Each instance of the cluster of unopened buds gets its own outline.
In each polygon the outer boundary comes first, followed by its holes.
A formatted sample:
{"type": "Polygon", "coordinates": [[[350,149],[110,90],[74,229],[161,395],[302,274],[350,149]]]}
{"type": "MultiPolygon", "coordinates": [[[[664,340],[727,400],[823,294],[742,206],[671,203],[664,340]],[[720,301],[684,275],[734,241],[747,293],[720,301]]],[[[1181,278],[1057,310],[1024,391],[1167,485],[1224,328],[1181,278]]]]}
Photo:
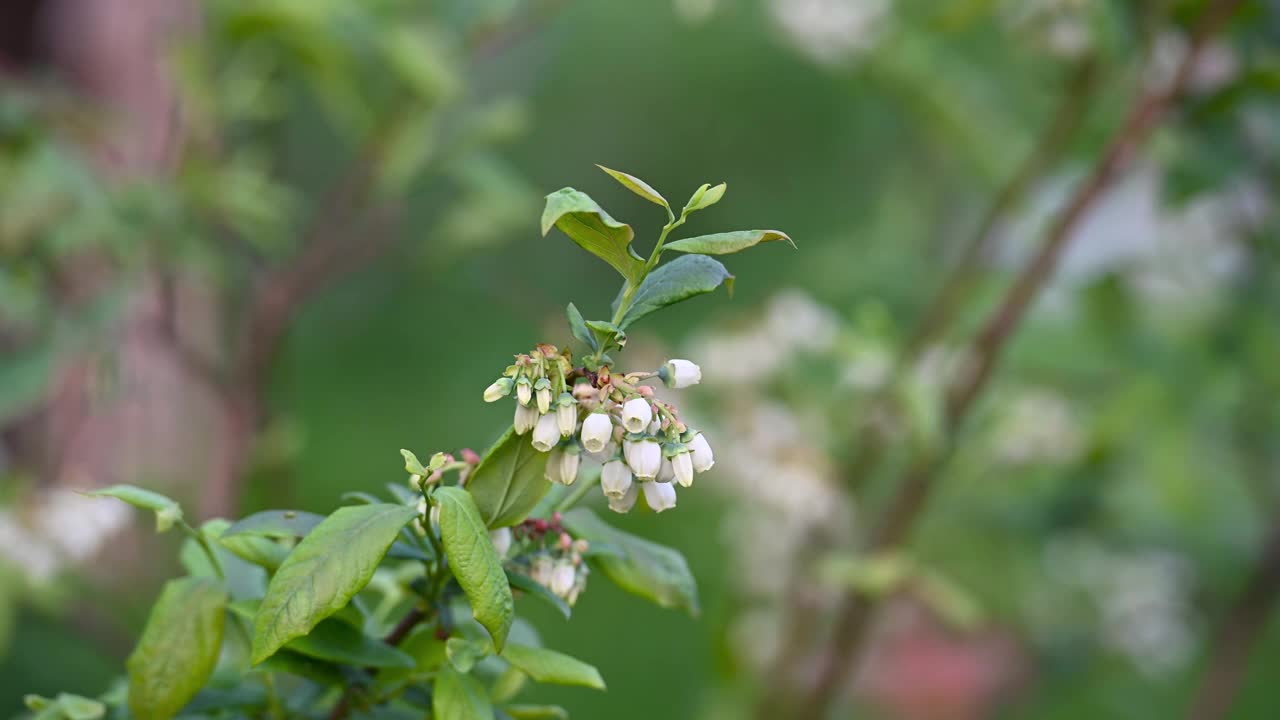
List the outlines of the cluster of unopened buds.
{"type": "Polygon", "coordinates": [[[512,528],[504,528],[491,534],[496,550],[504,559],[513,545],[522,549],[509,564],[573,606],[585,587],[590,572],[583,556],[590,548],[586,539],[574,539],[563,529],[557,512],[551,519],[530,519],[512,528]]]}
{"type": "Polygon", "coordinates": [[[571,486],[578,478],[582,456],[601,464],[601,486],[612,511],[628,513],[642,493],[651,509],[659,513],[676,505],[675,483],[690,488],[695,474],[712,468],[715,456],[703,434],[685,425],[674,406],[656,398],[652,386],[639,384],[645,380],[657,378],[670,388],[683,388],[700,382],[701,370],[689,360],[669,360],[657,371],[615,375],[607,365],[593,371],[573,366],[570,354],[541,344],[532,354],[518,356],[505,373],[485,390],[484,399],[491,403],[515,393],[514,429],[520,435],[532,433],[532,445],[536,451],[549,453],[546,476],[549,481],[571,486]]]}

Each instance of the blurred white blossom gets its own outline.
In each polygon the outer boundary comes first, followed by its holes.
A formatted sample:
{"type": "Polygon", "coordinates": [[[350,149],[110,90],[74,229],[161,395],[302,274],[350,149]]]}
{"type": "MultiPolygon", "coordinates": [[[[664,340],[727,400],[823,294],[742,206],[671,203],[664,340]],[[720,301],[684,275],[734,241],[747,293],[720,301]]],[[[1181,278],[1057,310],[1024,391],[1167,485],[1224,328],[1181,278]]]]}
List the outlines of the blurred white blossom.
{"type": "Polygon", "coordinates": [[[890,0],[771,0],[769,7],[779,27],[797,48],[817,61],[830,64],[836,64],[874,49],[883,35],[891,14],[890,0]]]}
{"type": "Polygon", "coordinates": [[[58,489],[43,494],[31,507],[19,512],[13,509],[0,510],[0,562],[12,564],[37,585],[53,579],[65,566],[82,563],[93,557],[112,536],[128,524],[131,515],[129,507],[122,503],[87,497],[67,489],[58,489]]]}

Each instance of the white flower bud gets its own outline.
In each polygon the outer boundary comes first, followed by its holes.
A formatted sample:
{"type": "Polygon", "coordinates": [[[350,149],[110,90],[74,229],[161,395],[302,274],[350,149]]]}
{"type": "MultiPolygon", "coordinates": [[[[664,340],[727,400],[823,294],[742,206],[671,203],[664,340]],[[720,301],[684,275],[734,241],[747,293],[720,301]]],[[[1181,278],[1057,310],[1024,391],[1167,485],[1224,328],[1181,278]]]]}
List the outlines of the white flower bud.
{"type": "Polygon", "coordinates": [[[611,418],[605,413],[591,413],[583,423],[581,433],[581,441],[584,448],[590,452],[601,452],[613,437],[613,426],[611,418]]]}
{"type": "Polygon", "coordinates": [[[646,432],[647,434],[656,436],[661,432],[661,418],[656,416],[655,416],[652,422],[650,422],[646,432]]]}
{"type": "Polygon", "coordinates": [[[511,547],[513,539],[511,530],[508,526],[490,531],[489,535],[492,543],[500,559],[504,558],[511,547]]]}
{"type": "Polygon", "coordinates": [[[522,435],[533,429],[539,419],[536,409],[525,405],[517,403],[513,424],[517,434],[522,435]]]}
{"type": "Polygon", "coordinates": [[[693,482],[694,471],[692,455],[689,451],[685,450],[674,455],[670,460],[675,480],[682,486],[687,488],[691,486],[693,482]]]}
{"type": "Polygon", "coordinates": [[[555,566],[551,575],[550,582],[550,588],[553,593],[563,598],[567,596],[574,587],[576,576],[575,570],[572,564],[567,561],[562,561],[555,566]]]}
{"type": "Polygon", "coordinates": [[[632,470],[623,462],[619,460],[613,460],[603,465],[601,484],[603,492],[610,498],[621,498],[626,494],[633,484],[632,470]]]}
{"type": "Polygon", "coordinates": [[[625,494],[619,497],[607,497],[608,508],[613,511],[619,513],[628,513],[634,506],[638,496],[640,483],[632,483],[629,487],[625,494]]]}
{"type": "Polygon", "coordinates": [[[529,575],[536,582],[544,586],[550,587],[552,577],[554,570],[554,564],[550,557],[543,555],[539,555],[532,563],[529,575]]]}
{"type": "Polygon", "coordinates": [[[510,378],[503,376],[486,388],[483,398],[485,402],[494,402],[510,394],[514,384],[510,378]]]}
{"type": "Polygon", "coordinates": [[[527,377],[521,376],[516,382],[517,397],[519,404],[525,406],[529,405],[532,398],[532,384],[527,377]]]}
{"type": "Polygon", "coordinates": [[[557,448],[552,450],[548,459],[544,472],[545,479],[552,483],[563,484],[561,456],[564,454],[563,450],[557,448]]]}
{"type": "Polygon", "coordinates": [[[429,514],[429,522],[431,530],[434,534],[439,535],[440,533],[440,525],[441,509],[439,505],[436,505],[431,507],[429,514]]]}
{"type": "Polygon", "coordinates": [[[542,413],[549,413],[552,396],[551,390],[548,388],[541,388],[536,391],[536,400],[539,412],[542,413]]]}
{"type": "Polygon", "coordinates": [[[688,444],[694,470],[699,473],[704,472],[710,469],[714,466],[714,456],[711,448],[704,435],[699,432],[695,436],[688,444]]]}
{"type": "Polygon", "coordinates": [[[675,477],[673,467],[670,459],[664,457],[662,463],[661,467],[655,481],[661,483],[669,483],[674,481],[675,477]]]}
{"type": "Polygon", "coordinates": [[[577,405],[572,396],[567,393],[562,393],[558,402],[556,413],[557,420],[561,434],[564,438],[573,435],[577,428],[577,405]]]}
{"type": "Polygon", "coordinates": [[[654,417],[649,401],[643,398],[633,398],[624,404],[622,412],[622,423],[627,432],[636,433],[644,431],[654,417]]]}
{"type": "Polygon", "coordinates": [[[638,478],[651,480],[656,477],[661,468],[662,460],[661,446],[655,441],[651,439],[644,439],[639,441],[624,441],[623,446],[625,458],[632,471],[638,478]]]}
{"type": "Polygon", "coordinates": [[[533,431],[532,443],[534,448],[540,452],[548,452],[560,442],[560,435],[556,417],[552,414],[544,414],[537,421],[533,431]]]}
{"type": "Polygon", "coordinates": [[[699,383],[701,379],[701,371],[698,365],[690,361],[681,359],[674,359],[668,361],[658,373],[668,388],[678,389],[688,387],[699,383]]]}
{"type": "Polygon", "coordinates": [[[566,485],[572,485],[576,481],[580,463],[580,458],[579,454],[575,452],[565,451],[561,456],[559,463],[560,469],[560,481],[566,485]]]}
{"type": "Polygon", "coordinates": [[[652,510],[659,513],[676,506],[676,492],[672,483],[644,482],[642,488],[646,502],[652,510]]]}

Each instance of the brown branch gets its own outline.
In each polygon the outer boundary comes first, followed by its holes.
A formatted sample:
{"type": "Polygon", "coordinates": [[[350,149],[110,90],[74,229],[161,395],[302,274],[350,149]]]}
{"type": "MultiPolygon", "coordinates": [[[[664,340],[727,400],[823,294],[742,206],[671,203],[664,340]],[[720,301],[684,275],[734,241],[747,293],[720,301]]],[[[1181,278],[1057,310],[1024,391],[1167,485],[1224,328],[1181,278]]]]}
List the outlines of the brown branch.
{"type": "MultiPolygon", "coordinates": [[[[920,320],[896,361],[893,376],[870,398],[853,435],[842,472],[850,491],[856,494],[879,465],[887,446],[881,433],[872,420],[891,402],[891,393],[928,347],[953,322],[955,314],[975,288],[980,265],[989,252],[1001,220],[1025,198],[1026,194],[1063,153],[1083,122],[1098,83],[1099,68],[1096,58],[1089,56],[1075,67],[1049,122],[1022,163],[1000,188],[964,244],[940,289],[922,313],[920,320]]],[[[774,663],[773,678],[784,678],[789,668],[797,667],[811,639],[816,614],[795,591],[787,604],[790,627],[774,663]]],[[[762,720],[779,716],[783,690],[779,688],[776,695],[761,702],[757,715],[762,720]]],[[[798,577],[812,570],[806,565],[792,571],[798,577]]]]}
{"type": "MultiPolygon", "coordinates": [[[[1223,25],[1243,0],[1218,0],[1203,14],[1187,52],[1166,89],[1141,94],[1088,177],[1078,187],[1050,227],[1040,247],[979,332],[972,346],[973,370],[955,386],[948,399],[945,415],[949,431],[954,433],[990,379],[1007,341],[1052,273],[1061,254],[1082,219],[1128,165],[1172,104],[1184,91],[1207,40],[1223,25]]],[[[845,599],[835,627],[831,652],[823,658],[812,693],[794,717],[803,720],[823,717],[866,636],[876,605],[871,597],[852,592],[845,599]]],[[[905,543],[933,488],[936,473],[946,456],[921,456],[909,465],[898,485],[884,521],[873,534],[868,545],[871,552],[881,551],[905,543]]]]}
{"type": "Polygon", "coordinates": [[[1232,606],[1212,640],[1203,676],[1193,696],[1186,716],[1188,720],[1215,720],[1225,718],[1243,683],[1252,649],[1261,636],[1280,591],[1280,518],[1270,530],[1270,535],[1243,591],[1232,606]]]}
{"type": "MultiPolygon", "coordinates": [[[[397,647],[409,634],[418,625],[429,618],[429,613],[416,605],[383,639],[386,644],[397,647]]],[[[352,693],[350,687],[344,691],[343,695],[335,705],[328,716],[328,720],[341,720],[349,714],[352,693]]],[[[377,668],[369,668],[368,672],[371,677],[377,674],[377,668]]]]}

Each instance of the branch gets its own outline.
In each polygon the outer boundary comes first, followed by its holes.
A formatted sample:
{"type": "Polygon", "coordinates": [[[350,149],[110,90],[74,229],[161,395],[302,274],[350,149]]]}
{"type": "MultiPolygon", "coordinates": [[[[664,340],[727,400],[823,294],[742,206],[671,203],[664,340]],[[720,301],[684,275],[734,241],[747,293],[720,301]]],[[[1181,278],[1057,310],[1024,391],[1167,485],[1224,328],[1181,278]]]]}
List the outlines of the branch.
{"type": "Polygon", "coordinates": [[[1280,591],[1280,518],[1276,519],[1259,559],[1242,593],[1236,600],[1212,640],[1204,673],[1193,696],[1186,716],[1188,720],[1215,720],[1226,716],[1242,685],[1252,649],[1262,634],[1280,591]]]}
{"type": "MultiPolygon", "coordinates": [[[[1204,14],[1171,83],[1164,90],[1140,94],[1088,177],[1082,182],[1049,229],[1037,253],[1025,267],[974,340],[971,356],[975,359],[974,370],[952,388],[946,407],[947,429],[954,432],[986,386],[1007,342],[1036,296],[1053,273],[1060,255],[1080,222],[1126,167],[1177,98],[1183,93],[1206,42],[1222,26],[1243,0],[1217,0],[1204,14]]],[[[822,660],[812,694],[794,717],[804,720],[823,717],[852,661],[863,642],[875,607],[873,599],[853,592],[846,597],[837,620],[831,653],[822,660]]],[[[870,537],[869,548],[872,553],[904,544],[928,499],[938,467],[945,461],[945,454],[936,457],[922,456],[909,465],[889,506],[885,520],[870,537]]]]}

